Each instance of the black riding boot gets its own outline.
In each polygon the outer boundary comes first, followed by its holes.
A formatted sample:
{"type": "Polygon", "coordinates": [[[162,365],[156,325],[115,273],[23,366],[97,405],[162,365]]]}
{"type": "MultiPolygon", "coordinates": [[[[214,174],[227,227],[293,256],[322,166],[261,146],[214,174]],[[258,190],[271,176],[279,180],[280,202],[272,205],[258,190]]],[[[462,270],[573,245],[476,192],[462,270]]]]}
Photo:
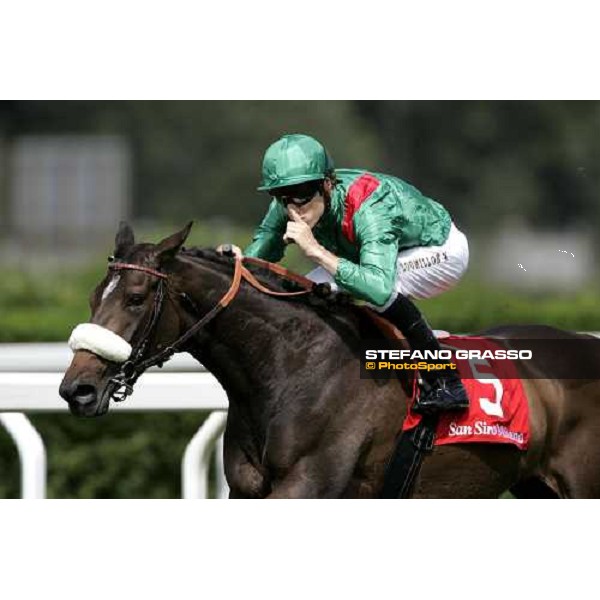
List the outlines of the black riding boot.
{"type": "MultiPolygon", "coordinates": [[[[450,369],[446,369],[442,372],[433,371],[420,373],[424,383],[418,402],[414,405],[413,410],[418,413],[429,414],[450,411],[457,411],[466,409],[469,405],[467,394],[458,374],[450,369]]],[[[386,318],[400,330],[410,345],[411,350],[429,351],[442,350],[439,342],[419,310],[409,298],[400,294],[390,307],[383,312],[382,316],[386,318]]]]}

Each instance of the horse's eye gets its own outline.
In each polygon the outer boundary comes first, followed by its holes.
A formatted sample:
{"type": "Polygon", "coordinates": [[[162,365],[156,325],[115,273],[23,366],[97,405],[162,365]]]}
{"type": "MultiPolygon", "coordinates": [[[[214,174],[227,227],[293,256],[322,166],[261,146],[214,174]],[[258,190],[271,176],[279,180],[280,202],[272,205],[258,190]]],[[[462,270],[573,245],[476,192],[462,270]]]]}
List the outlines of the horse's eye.
{"type": "Polygon", "coordinates": [[[140,306],[144,304],[145,300],[145,296],[140,294],[133,294],[129,296],[128,295],[127,304],[130,306],[140,306]]]}

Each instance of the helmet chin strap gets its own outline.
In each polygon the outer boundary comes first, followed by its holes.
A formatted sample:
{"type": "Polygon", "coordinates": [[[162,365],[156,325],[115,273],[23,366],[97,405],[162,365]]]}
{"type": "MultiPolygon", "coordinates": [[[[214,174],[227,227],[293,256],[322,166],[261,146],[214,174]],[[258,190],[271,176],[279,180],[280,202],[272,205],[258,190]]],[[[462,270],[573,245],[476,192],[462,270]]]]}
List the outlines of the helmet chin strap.
{"type": "Polygon", "coordinates": [[[325,191],[323,191],[324,203],[325,206],[324,211],[324,215],[329,213],[331,209],[331,195],[325,191]]]}

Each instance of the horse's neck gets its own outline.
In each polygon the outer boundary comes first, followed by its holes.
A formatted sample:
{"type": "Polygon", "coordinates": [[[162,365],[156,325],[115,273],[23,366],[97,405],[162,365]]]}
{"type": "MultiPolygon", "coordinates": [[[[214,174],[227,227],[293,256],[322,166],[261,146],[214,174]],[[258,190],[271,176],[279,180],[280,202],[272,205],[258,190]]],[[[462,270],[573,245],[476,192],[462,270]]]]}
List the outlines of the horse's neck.
{"type": "MultiPolygon", "coordinates": [[[[190,352],[216,376],[232,401],[252,401],[257,410],[263,410],[256,404],[267,403],[278,396],[278,390],[285,386],[295,371],[306,368],[309,361],[325,360],[325,348],[336,342],[330,338],[341,335],[308,307],[293,301],[278,300],[249,288],[248,284],[242,283],[239,292],[227,308],[223,309],[198,337],[190,352]]],[[[222,267],[206,265],[200,270],[201,265],[190,263],[180,279],[186,282],[185,292],[190,296],[202,314],[208,312],[226,292],[233,274],[222,267]]],[[[343,335],[352,337],[353,331],[347,331],[343,335]]],[[[340,354],[345,353],[342,346],[340,354]]]]}

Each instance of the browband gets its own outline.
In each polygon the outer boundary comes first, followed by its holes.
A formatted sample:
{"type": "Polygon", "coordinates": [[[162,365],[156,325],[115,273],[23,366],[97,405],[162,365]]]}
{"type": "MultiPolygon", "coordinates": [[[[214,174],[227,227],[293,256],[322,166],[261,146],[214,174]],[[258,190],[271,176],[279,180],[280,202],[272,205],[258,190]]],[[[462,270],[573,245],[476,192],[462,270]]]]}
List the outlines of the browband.
{"type": "Polygon", "coordinates": [[[156,277],[167,280],[168,276],[160,271],[144,266],[131,263],[110,263],[108,266],[109,269],[120,270],[135,270],[147,273],[156,277]]]}

